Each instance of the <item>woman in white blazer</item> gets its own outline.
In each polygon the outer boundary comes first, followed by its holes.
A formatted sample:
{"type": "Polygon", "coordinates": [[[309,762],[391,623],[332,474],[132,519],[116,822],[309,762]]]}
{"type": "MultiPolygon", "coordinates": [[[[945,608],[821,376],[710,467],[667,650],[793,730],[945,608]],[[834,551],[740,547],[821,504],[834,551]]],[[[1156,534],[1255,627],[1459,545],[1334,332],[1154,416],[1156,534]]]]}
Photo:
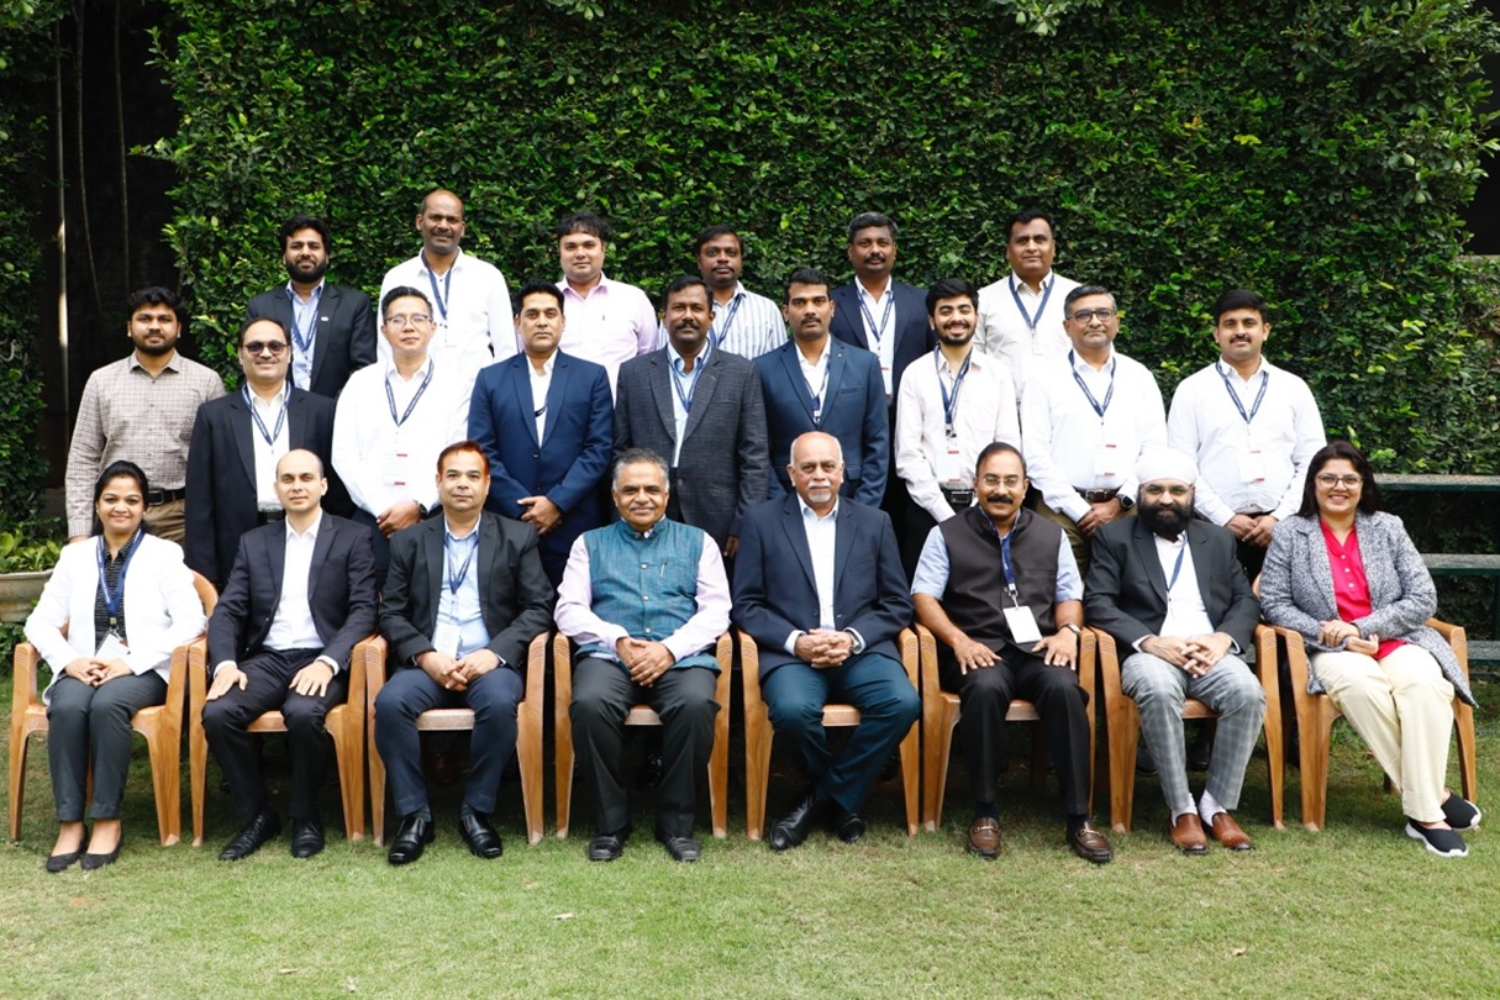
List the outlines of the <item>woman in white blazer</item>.
{"type": "Polygon", "coordinates": [[[141,708],[164,703],[172,650],[203,633],[206,618],[179,545],[148,534],[143,523],[148,487],[144,473],[133,463],[118,460],[104,469],[94,489],[97,534],[65,547],[36,607],[25,624],[25,634],[53,672],[44,694],[49,721],[48,754],[60,831],[46,868],[59,873],[81,858],[84,870],[102,867],[117,859],[121,843],[120,809],[131,750],[131,718],[141,708]],[[95,822],[91,837],[84,824],[87,774],[92,762],[94,786],[89,812],[95,822]]]}
{"type": "Polygon", "coordinates": [[[1369,461],[1348,441],[1332,441],[1310,460],[1301,511],[1276,526],[1261,577],[1261,611],[1267,622],[1299,631],[1310,651],[1309,692],[1327,694],[1371,750],[1402,797],[1406,834],[1440,857],[1461,857],[1468,850],[1456,831],[1471,828],[1481,820],[1478,808],[1445,787],[1454,695],[1474,704],[1455,654],[1439,634],[1425,624],[1436,610],[1436,591],[1426,567],[1398,517],[1378,510],[1378,489],[1369,461]]]}

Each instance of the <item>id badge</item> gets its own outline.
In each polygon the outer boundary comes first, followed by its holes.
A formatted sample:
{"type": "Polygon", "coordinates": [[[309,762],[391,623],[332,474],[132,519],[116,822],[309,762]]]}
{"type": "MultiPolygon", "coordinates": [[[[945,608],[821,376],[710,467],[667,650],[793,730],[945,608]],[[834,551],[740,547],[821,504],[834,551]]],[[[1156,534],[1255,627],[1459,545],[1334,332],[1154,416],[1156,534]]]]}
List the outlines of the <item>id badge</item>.
{"type": "Polygon", "coordinates": [[[1018,645],[1025,647],[1041,641],[1042,637],[1031,609],[1027,605],[1002,609],[1013,640],[1018,645]]]}
{"type": "Polygon", "coordinates": [[[1123,463],[1122,452],[1118,445],[1111,443],[1105,443],[1097,448],[1094,455],[1093,470],[1095,478],[1103,478],[1116,479],[1121,477],[1123,471],[1121,467],[1123,463]]]}
{"type": "Polygon", "coordinates": [[[403,488],[407,486],[409,479],[408,475],[410,462],[410,455],[402,449],[387,455],[382,472],[383,484],[387,486],[403,488]]]}
{"type": "Polygon", "coordinates": [[[960,487],[966,485],[964,465],[961,454],[957,448],[951,446],[937,456],[936,470],[938,480],[949,488],[960,487]]]}
{"type": "Polygon", "coordinates": [[[129,652],[128,648],[118,635],[111,632],[104,639],[95,655],[96,659],[107,661],[126,658],[129,652]]]}
{"type": "Polygon", "coordinates": [[[439,652],[457,660],[460,640],[460,631],[454,623],[438,623],[433,638],[434,648],[439,652]]]}
{"type": "Polygon", "coordinates": [[[1266,477],[1264,452],[1257,447],[1241,454],[1239,464],[1241,481],[1247,483],[1252,483],[1264,481],[1266,477]]]}

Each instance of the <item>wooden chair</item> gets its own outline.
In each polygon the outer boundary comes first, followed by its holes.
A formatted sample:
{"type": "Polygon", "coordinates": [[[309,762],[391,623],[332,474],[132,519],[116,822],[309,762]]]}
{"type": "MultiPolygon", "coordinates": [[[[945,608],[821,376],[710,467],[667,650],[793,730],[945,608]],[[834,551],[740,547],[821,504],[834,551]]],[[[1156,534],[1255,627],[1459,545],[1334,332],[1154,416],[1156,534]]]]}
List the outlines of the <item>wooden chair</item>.
{"type": "MultiPolygon", "coordinates": [[[[771,754],[774,733],[760,687],[758,649],[753,638],[741,631],[740,636],[745,719],[747,830],[748,839],[760,840],[764,829],[771,754]]],[[[919,789],[920,775],[919,722],[914,724],[899,746],[908,836],[916,836],[919,824],[919,789]]],[[[897,638],[902,663],[914,687],[919,687],[919,656],[917,635],[910,629],[903,629],[897,638]]],[[[856,726],[860,720],[860,712],[849,704],[831,703],[824,706],[823,726],[856,726]]]]}
{"type": "MultiPolygon", "coordinates": [[[[384,664],[384,639],[372,635],[356,644],[350,656],[348,697],[345,703],[330,708],[325,718],[325,726],[333,740],[340,783],[343,818],[347,839],[355,842],[364,838],[364,780],[363,729],[366,679],[373,664],[384,664]]],[[[207,691],[206,644],[194,648],[189,659],[189,743],[191,795],[193,818],[193,846],[201,846],[203,840],[208,748],[202,718],[207,691]]],[[[265,712],[248,727],[250,733],[285,733],[286,727],[281,711],[265,712]]]]}
{"type": "MultiPolygon", "coordinates": [[[[936,831],[941,821],[951,750],[952,735],[960,717],[960,695],[941,689],[936,638],[925,626],[917,625],[916,630],[920,650],[923,746],[923,823],[928,831],[936,831]]],[[[1086,710],[1089,722],[1089,803],[1092,810],[1095,748],[1095,705],[1094,688],[1096,645],[1094,634],[1086,629],[1079,638],[1079,657],[1075,672],[1088,697],[1086,710]]],[[[1018,699],[1011,701],[1005,721],[1037,722],[1033,736],[1031,784],[1034,791],[1045,789],[1048,764],[1045,731],[1035,707],[1030,701],[1018,699]]]]}
{"type": "MultiPolygon", "coordinates": [[[[164,705],[143,708],[132,717],[131,728],[146,739],[151,766],[160,840],[163,847],[178,844],[181,833],[180,770],[179,751],[190,651],[207,649],[203,637],[175,649],[171,655],[168,686],[164,705]]],[[[9,825],[11,840],[19,840],[20,835],[28,736],[48,733],[48,721],[38,685],[39,654],[32,645],[23,641],[15,647],[9,753],[9,825]]],[[[212,613],[218,598],[214,586],[205,578],[194,572],[194,584],[207,616],[212,613]]]]}
{"type": "MultiPolygon", "coordinates": [[[[1139,734],[1139,718],[1135,701],[1121,690],[1120,664],[1114,639],[1105,631],[1093,629],[1098,646],[1108,730],[1110,777],[1111,822],[1115,832],[1128,833],[1131,827],[1136,757],[1139,734]]],[[[1266,708],[1263,723],[1267,751],[1273,826],[1283,829],[1283,743],[1275,634],[1265,626],[1258,626],[1255,633],[1255,663],[1252,667],[1257,673],[1266,695],[1266,708]]],[[[1200,701],[1188,698],[1183,707],[1183,719],[1216,719],[1218,715],[1200,701]]]]}
{"type": "MultiPolygon", "coordinates": [[[[1308,694],[1309,658],[1302,634],[1285,627],[1267,629],[1280,639],[1287,656],[1293,697],[1300,732],[1301,810],[1303,825],[1310,830],[1322,830],[1325,824],[1327,784],[1332,724],[1342,713],[1325,694],[1308,694]]],[[[1473,708],[1455,696],[1453,705],[1459,750],[1459,765],[1464,798],[1476,800],[1476,739],[1473,708]]],[[[1468,674],[1467,638],[1464,628],[1430,618],[1426,624],[1441,633],[1453,649],[1467,680],[1468,674]]]]}
{"type": "MultiPolygon", "coordinates": [[[[523,697],[517,708],[517,753],[528,842],[533,845],[541,841],[543,834],[542,778],[542,734],[544,685],[550,633],[542,633],[534,638],[528,648],[523,697]]],[[[380,640],[379,660],[371,660],[367,672],[366,730],[368,741],[372,825],[376,846],[384,846],[386,770],[375,742],[375,701],[387,678],[385,642],[380,640]]],[[[418,732],[448,732],[473,730],[474,714],[470,708],[441,708],[423,712],[416,719],[418,732]]],[[[558,638],[565,649],[567,640],[558,638]]]]}
{"type": "MultiPolygon", "coordinates": [[[[564,839],[569,832],[574,764],[572,725],[569,709],[572,699],[572,671],[571,650],[566,639],[560,636],[554,662],[555,700],[554,723],[557,825],[556,836],[564,839]]],[[[729,729],[733,642],[726,632],[718,638],[715,653],[719,667],[715,695],[720,707],[715,719],[714,741],[708,765],[711,819],[714,836],[723,840],[727,835],[729,729]]],[[[626,726],[660,726],[662,721],[648,705],[638,704],[629,709],[625,722],[626,726]]]]}

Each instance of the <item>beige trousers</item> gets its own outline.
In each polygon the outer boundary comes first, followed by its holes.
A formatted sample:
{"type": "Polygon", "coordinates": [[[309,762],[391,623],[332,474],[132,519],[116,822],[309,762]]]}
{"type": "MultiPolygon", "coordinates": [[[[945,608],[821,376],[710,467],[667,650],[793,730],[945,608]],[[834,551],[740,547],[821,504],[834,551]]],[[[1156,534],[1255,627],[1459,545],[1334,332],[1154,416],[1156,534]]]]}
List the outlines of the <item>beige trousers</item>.
{"type": "Polygon", "coordinates": [[[185,539],[185,502],[179,499],[155,506],[146,508],[144,519],[154,534],[161,538],[181,544],[185,539]]]}

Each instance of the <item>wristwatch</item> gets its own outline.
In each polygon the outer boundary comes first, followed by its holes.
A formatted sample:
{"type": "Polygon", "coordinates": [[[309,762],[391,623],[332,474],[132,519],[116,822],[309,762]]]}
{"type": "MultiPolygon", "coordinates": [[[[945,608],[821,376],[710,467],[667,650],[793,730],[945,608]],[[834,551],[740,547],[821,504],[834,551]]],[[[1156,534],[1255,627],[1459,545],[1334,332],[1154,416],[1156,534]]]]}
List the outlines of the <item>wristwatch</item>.
{"type": "Polygon", "coordinates": [[[1073,623],[1062,623],[1060,627],[1065,628],[1072,631],[1077,637],[1081,637],[1081,628],[1077,625],[1073,623]]]}
{"type": "Polygon", "coordinates": [[[1131,509],[1135,504],[1135,500],[1124,492],[1116,493],[1115,499],[1119,502],[1122,510],[1127,511],[1131,509]]]}

